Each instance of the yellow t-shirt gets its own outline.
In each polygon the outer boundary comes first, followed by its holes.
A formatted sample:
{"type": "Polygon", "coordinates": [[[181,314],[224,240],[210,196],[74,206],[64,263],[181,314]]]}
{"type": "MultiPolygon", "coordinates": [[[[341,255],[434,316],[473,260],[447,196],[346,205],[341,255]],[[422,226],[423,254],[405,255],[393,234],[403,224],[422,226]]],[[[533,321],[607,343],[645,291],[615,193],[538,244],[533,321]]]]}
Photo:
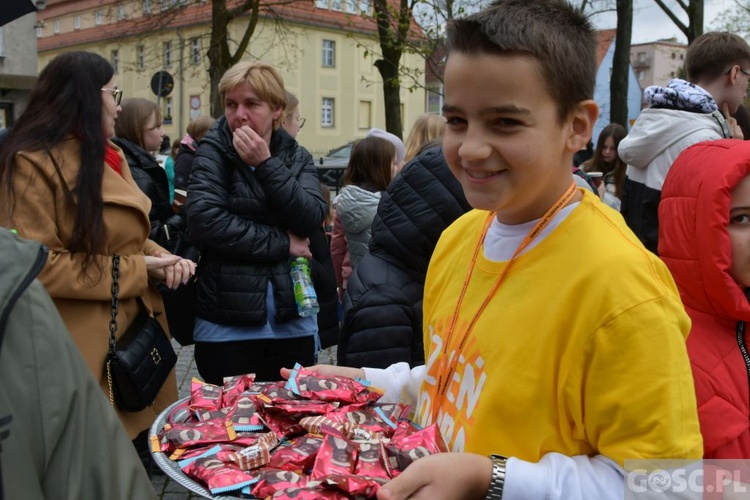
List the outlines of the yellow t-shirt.
{"type": "Polygon", "coordinates": [[[506,276],[475,325],[460,353],[456,350],[460,339],[506,263],[488,261],[481,250],[459,315],[455,335],[445,354],[443,344],[474,252],[488,214],[475,210],[460,218],[444,232],[431,259],[424,295],[424,337],[426,353],[426,374],[416,411],[422,424],[432,423],[434,405],[438,405],[437,422],[450,449],[484,454],[499,453],[535,463],[546,453],[557,452],[569,456],[602,454],[622,464],[625,459],[652,458],[701,458],[702,448],[693,383],[685,345],[690,324],[671,276],[663,263],[641,245],[619,215],[604,205],[591,193],[585,193],[581,203],[543,241],[513,261],[506,276]],[[435,396],[434,387],[440,375],[441,359],[457,359],[455,373],[443,397],[435,396]]]}

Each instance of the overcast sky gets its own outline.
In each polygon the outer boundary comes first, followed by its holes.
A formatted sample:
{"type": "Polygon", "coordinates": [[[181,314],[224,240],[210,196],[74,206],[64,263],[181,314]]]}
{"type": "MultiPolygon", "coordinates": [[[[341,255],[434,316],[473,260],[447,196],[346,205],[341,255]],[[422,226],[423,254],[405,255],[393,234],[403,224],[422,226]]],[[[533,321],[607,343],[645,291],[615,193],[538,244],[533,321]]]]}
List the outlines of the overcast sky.
{"type": "MultiPolygon", "coordinates": [[[[634,0],[634,14],[632,40],[633,44],[650,42],[665,38],[677,37],[678,42],[686,43],[686,38],[676,26],[658,6],[653,0],[634,0]]],[[[733,5],[732,0],[705,0],[705,31],[709,31],[716,17],[723,13],[733,5]]],[[[612,12],[594,16],[593,21],[597,29],[616,28],[616,15],[612,12]]],[[[683,22],[687,22],[687,15],[680,9],[676,9],[683,22]]]]}

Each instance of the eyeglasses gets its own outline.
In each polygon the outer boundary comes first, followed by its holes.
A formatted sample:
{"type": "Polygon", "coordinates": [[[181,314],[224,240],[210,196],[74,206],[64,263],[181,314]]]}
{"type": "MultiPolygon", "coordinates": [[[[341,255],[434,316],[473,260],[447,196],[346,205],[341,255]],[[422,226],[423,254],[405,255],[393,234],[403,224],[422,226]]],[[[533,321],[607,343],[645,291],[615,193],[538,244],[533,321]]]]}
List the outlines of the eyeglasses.
{"type": "Polygon", "coordinates": [[[121,103],[123,92],[124,91],[120,89],[116,89],[102,88],[101,91],[106,92],[111,92],[115,101],[116,105],[118,105],[121,103]]]}
{"type": "Polygon", "coordinates": [[[306,122],[306,118],[300,117],[297,118],[297,122],[300,130],[302,128],[306,122]]]}

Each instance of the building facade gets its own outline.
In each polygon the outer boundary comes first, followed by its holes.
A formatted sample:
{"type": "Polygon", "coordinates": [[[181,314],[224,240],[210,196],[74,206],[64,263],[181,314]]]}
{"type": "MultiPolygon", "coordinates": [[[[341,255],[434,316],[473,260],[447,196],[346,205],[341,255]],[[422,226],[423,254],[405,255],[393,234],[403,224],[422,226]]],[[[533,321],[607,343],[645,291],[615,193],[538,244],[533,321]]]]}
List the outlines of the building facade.
{"type": "Polygon", "coordinates": [[[11,126],[26,107],[30,92],[36,80],[37,70],[37,47],[35,35],[35,14],[31,13],[0,27],[0,128],[11,126]]]}
{"type": "Polygon", "coordinates": [[[660,40],[654,42],[632,45],[630,53],[631,64],[634,70],[641,89],[654,85],[663,86],[671,79],[680,76],[681,69],[684,64],[684,60],[688,45],[678,43],[674,40],[660,40]]]}
{"type": "MultiPolygon", "coordinates": [[[[86,50],[98,53],[108,59],[116,69],[116,79],[125,97],[141,97],[159,101],[165,119],[164,130],[173,139],[180,137],[191,119],[197,116],[210,114],[210,89],[207,52],[210,39],[211,1],[200,0],[49,0],[47,8],[38,15],[44,26],[37,30],[40,68],[59,53],[72,50],[86,50]],[[158,98],[151,87],[159,72],[169,73],[171,93],[158,98]]],[[[307,120],[297,140],[316,156],[323,155],[330,149],[361,137],[372,127],[384,128],[385,120],[382,80],[374,64],[379,52],[374,23],[371,16],[371,0],[318,0],[284,4],[272,15],[268,12],[261,16],[243,59],[270,62],[281,72],[288,90],[299,98],[301,115],[307,120]]],[[[406,88],[405,83],[401,93],[402,113],[405,133],[409,130],[415,118],[425,110],[424,89],[406,88]]],[[[240,17],[228,26],[230,40],[241,40],[247,17],[240,17]]],[[[404,54],[401,63],[413,68],[424,68],[424,62],[419,56],[404,54]]],[[[239,2],[230,0],[231,7],[239,2]]]]}

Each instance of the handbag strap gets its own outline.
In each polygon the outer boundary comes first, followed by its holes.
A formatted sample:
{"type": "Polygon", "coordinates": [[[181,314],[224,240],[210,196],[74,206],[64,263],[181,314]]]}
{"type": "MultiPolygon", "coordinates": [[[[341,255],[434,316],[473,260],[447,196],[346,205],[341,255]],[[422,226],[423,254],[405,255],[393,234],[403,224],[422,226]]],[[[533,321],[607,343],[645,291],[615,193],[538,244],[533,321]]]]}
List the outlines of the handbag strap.
{"type": "Polygon", "coordinates": [[[120,255],[114,254],[112,260],[112,279],[111,292],[112,296],[111,303],[111,318],[109,324],[109,346],[106,367],[109,392],[109,400],[112,407],[115,408],[111,372],[111,360],[115,357],[116,347],[116,342],[117,318],[119,306],[119,302],[118,298],[119,292],[119,263],[120,255]]]}

